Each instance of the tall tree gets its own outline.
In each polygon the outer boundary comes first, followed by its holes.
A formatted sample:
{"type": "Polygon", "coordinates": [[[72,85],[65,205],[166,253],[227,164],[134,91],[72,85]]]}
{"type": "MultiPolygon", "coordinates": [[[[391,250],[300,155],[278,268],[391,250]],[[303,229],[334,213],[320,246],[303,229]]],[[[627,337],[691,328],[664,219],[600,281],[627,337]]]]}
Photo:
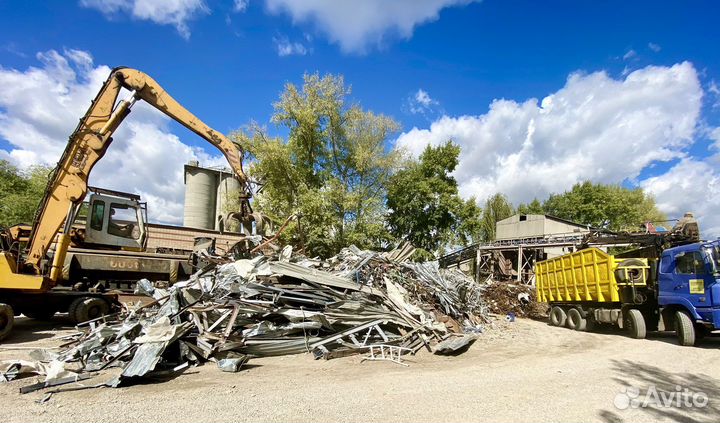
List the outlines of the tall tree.
{"type": "Polygon", "coordinates": [[[549,214],[584,224],[600,227],[608,223],[611,230],[636,230],[638,226],[648,221],[661,221],[666,220],[665,215],[657,209],[654,199],[651,195],[647,194],[640,188],[631,189],[616,185],[595,184],[588,181],[581,183],[575,184],[572,189],[561,194],[552,195],[544,202],[543,207],[549,214]]]}
{"type": "Polygon", "coordinates": [[[9,226],[20,223],[32,223],[36,210],[45,190],[51,169],[43,166],[34,166],[22,172],[5,160],[0,160],[0,226],[9,226]]]}
{"type": "Polygon", "coordinates": [[[496,224],[497,222],[513,215],[514,211],[512,206],[504,195],[500,193],[497,193],[487,199],[482,213],[481,226],[482,239],[485,241],[491,241],[495,240],[496,232],[496,224]]]}
{"type": "Polygon", "coordinates": [[[389,180],[387,196],[387,204],[391,211],[388,216],[388,223],[392,232],[396,237],[408,240],[415,246],[434,253],[441,252],[445,247],[459,244],[465,245],[474,240],[479,232],[479,223],[480,209],[473,198],[464,201],[459,196],[457,182],[451,174],[457,166],[460,149],[458,145],[449,141],[445,144],[436,147],[428,146],[421,155],[419,161],[408,161],[403,169],[394,174],[389,180]]]}
{"type": "Polygon", "coordinates": [[[253,161],[249,173],[264,183],[264,188],[257,198],[256,206],[279,222],[294,212],[302,215],[300,223],[291,224],[284,237],[294,237],[306,246],[310,254],[328,256],[351,243],[364,248],[378,248],[392,238],[384,224],[385,207],[384,201],[386,181],[399,163],[399,153],[385,149],[385,142],[391,134],[399,130],[399,125],[389,117],[363,110],[359,105],[347,103],[351,88],[345,86],[342,76],[312,74],[305,75],[302,88],[288,83],[276,104],[272,122],[286,129],[289,134],[287,139],[269,137],[266,130],[253,123],[247,131],[237,131],[231,137],[248,152],[253,161]]]}
{"type": "Polygon", "coordinates": [[[517,213],[522,214],[546,214],[542,204],[536,197],[532,202],[528,203],[529,204],[520,203],[517,208],[517,213]]]}

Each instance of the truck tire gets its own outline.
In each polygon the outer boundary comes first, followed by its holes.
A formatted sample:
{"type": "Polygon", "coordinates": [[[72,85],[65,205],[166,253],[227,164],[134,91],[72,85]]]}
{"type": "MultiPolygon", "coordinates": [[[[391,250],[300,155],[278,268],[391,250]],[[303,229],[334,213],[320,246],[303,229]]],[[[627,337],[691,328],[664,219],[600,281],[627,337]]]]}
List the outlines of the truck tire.
{"type": "Polygon", "coordinates": [[[587,319],[582,317],[582,315],[577,308],[570,308],[567,313],[567,326],[571,329],[579,331],[585,331],[587,328],[587,319]]]}
{"type": "Polygon", "coordinates": [[[646,327],[645,320],[640,310],[636,309],[627,309],[625,317],[624,326],[627,330],[629,335],[634,338],[639,339],[644,339],[646,335],[646,327]]]}
{"type": "Polygon", "coordinates": [[[675,329],[679,344],[683,346],[693,346],[695,343],[695,333],[693,321],[687,312],[679,310],[675,314],[675,329]]]}
{"type": "Polygon", "coordinates": [[[110,308],[107,302],[101,298],[91,297],[81,297],[74,300],[69,307],[69,317],[77,324],[98,318],[105,314],[107,314],[110,308]]]}
{"type": "Polygon", "coordinates": [[[4,303],[0,303],[0,341],[4,339],[9,335],[13,328],[14,324],[14,312],[11,306],[4,303]]]}
{"type": "Polygon", "coordinates": [[[617,281],[627,283],[639,284],[647,280],[647,269],[631,269],[627,270],[627,276],[625,269],[621,269],[624,267],[635,266],[643,266],[647,265],[641,260],[632,258],[623,261],[618,264],[618,269],[615,270],[615,276],[617,281]]]}
{"type": "Polygon", "coordinates": [[[558,306],[554,306],[551,310],[550,315],[550,323],[554,326],[560,327],[565,326],[567,316],[565,312],[562,308],[558,306]]]}

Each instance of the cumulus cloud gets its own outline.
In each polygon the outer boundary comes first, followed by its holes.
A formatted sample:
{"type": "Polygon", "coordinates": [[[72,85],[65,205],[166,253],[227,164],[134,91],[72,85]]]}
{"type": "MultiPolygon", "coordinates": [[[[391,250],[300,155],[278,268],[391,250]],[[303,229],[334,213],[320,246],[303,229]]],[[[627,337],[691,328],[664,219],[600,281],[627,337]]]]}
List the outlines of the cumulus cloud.
{"type": "Polygon", "coordinates": [[[634,50],[632,49],[628,51],[623,55],[623,60],[629,60],[636,57],[637,56],[637,52],[634,50]]]}
{"type": "MultiPolygon", "coordinates": [[[[78,50],[67,50],[62,53],[52,50],[36,55],[42,65],[22,70],[0,67],[0,85],[6,88],[0,91],[0,138],[11,146],[7,149],[0,149],[0,158],[8,160],[21,168],[37,164],[54,165],[58,160],[73,130],[111,71],[107,66],[94,64],[90,53],[78,50]]],[[[176,224],[181,223],[184,189],[182,173],[184,163],[194,158],[207,165],[225,164],[221,154],[211,155],[199,148],[188,146],[169,130],[169,118],[143,102],[138,102],[127,119],[114,135],[114,141],[105,156],[94,168],[90,181],[91,185],[140,194],[148,203],[149,218],[153,221],[176,224]]]]}
{"type": "Polygon", "coordinates": [[[655,43],[650,42],[649,44],[648,42],[648,49],[649,47],[652,51],[657,52],[661,51],[661,46],[655,43]]]}
{"type": "Polygon", "coordinates": [[[389,35],[407,39],[411,37],[415,27],[424,23],[437,20],[440,12],[444,8],[471,3],[477,0],[365,0],[361,1],[343,0],[266,0],[266,5],[269,12],[275,14],[289,13],[294,23],[309,23],[315,25],[319,31],[326,34],[332,42],[339,44],[342,51],[347,52],[364,53],[369,47],[380,45],[389,35]]]}
{"type": "Polygon", "coordinates": [[[292,55],[298,55],[305,56],[309,51],[309,49],[305,47],[302,43],[298,42],[291,42],[288,38],[284,36],[274,37],[273,41],[276,47],[278,55],[281,57],[292,55]]]}
{"type": "MultiPolygon", "coordinates": [[[[688,148],[694,142],[699,121],[703,93],[696,70],[691,63],[685,62],[670,67],[650,66],[630,73],[622,79],[614,79],[604,72],[570,74],[563,88],[541,100],[531,99],[521,102],[502,99],[493,101],[487,113],[479,116],[442,117],[431,124],[429,129],[413,129],[400,135],[395,144],[418,156],[428,144],[437,145],[452,140],[462,147],[460,163],[455,173],[463,197],[475,196],[481,201],[496,192],[504,192],[513,203],[525,202],[569,189],[573,184],[586,180],[605,183],[620,183],[626,180],[645,187],[657,196],[662,210],[676,216],[677,209],[668,206],[673,200],[680,208],[695,201],[711,202],[714,208],[720,207],[720,196],[694,197],[691,192],[672,191],[688,200],[674,200],[660,188],[663,179],[639,181],[640,172],[658,162],[679,160],[679,164],[664,177],[671,187],[677,174],[702,166],[712,174],[711,181],[718,176],[708,162],[699,162],[689,157],[688,148]]],[[[720,217],[703,216],[706,226],[720,228],[720,217]]],[[[695,181],[700,186],[704,186],[708,178],[695,181]]]]}
{"type": "Polygon", "coordinates": [[[683,159],[664,174],[648,178],[641,182],[641,187],[654,195],[659,208],[672,217],[680,217],[684,212],[692,211],[701,224],[701,234],[705,238],[714,238],[720,236],[720,219],[717,215],[717,211],[720,204],[720,175],[717,170],[720,163],[719,157],[715,156],[704,160],[688,157],[683,159]]]}
{"type": "MultiPolygon", "coordinates": [[[[120,13],[128,15],[135,19],[152,21],[158,24],[174,26],[183,38],[189,39],[190,31],[187,22],[199,16],[210,12],[203,0],[80,0],[81,6],[95,9],[110,17],[120,13]]],[[[236,1],[234,6],[236,10],[240,2],[236,1]]]]}

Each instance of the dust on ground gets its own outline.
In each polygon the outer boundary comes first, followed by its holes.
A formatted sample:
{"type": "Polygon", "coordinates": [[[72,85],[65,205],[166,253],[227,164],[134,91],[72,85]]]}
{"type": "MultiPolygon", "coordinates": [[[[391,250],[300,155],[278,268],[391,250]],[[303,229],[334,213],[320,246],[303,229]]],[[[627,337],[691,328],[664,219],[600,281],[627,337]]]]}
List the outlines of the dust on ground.
{"type": "MultiPolygon", "coordinates": [[[[313,421],[366,422],[439,421],[606,422],[671,421],[720,422],[720,337],[707,338],[699,347],[679,347],[672,334],[654,334],[644,340],[631,339],[614,330],[601,333],[577,332],[524,318],[511,323],[498,318],[466,353],[452,357],[436,356],[424,351],[407,358],[408,367],[386,362],[363,362],[360,355],[326,361],[313,359],[311,354],[254,359],[238,373],[223,373],[212,363],[189,369],[173,379],[121,388],[103,388],[54,394],[46,403],[36,403],[46,395],[41,391],[23,395],[18,393],[19,387],[35,382],[33,377],[0,384],[5,422],[45,421],[50,422],[132,421],[137,422],[313,421]],[[615,407],[627,404],[626,389],[635,386],[643,393],[652,386],[665,393],[675,392],[678,386],[706,394],[710,402],[704,407],[615,407]]],[[[36,322],[19,317],[14,335],[0,346],[0,359],[25,358],[32,348],[57,347],[63,342],[58,338],[74,331],[68,322],[59,317],[53,322],[39,326],[36,322]]]]}

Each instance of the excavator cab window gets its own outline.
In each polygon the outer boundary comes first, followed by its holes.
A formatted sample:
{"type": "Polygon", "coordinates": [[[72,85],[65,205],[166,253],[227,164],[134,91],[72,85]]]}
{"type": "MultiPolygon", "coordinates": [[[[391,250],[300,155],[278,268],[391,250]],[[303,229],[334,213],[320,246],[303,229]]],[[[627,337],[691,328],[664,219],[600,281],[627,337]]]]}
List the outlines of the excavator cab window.
{"type": "Polygon", "coordinates": [[[90,223],[90,227],[95,230],[102,231],[105,212],[105,202],[97,200],[93,203],[91,216],[90,223]]]}
{"type": "Polygon", "coordinates": [[[110,208],[110,214],[108,228],[108,233],[112,235],[133,239],[138,239],[140,235],[137,223],[137,213],[136,209],[124,204],[111,203],[110,208]]]}

